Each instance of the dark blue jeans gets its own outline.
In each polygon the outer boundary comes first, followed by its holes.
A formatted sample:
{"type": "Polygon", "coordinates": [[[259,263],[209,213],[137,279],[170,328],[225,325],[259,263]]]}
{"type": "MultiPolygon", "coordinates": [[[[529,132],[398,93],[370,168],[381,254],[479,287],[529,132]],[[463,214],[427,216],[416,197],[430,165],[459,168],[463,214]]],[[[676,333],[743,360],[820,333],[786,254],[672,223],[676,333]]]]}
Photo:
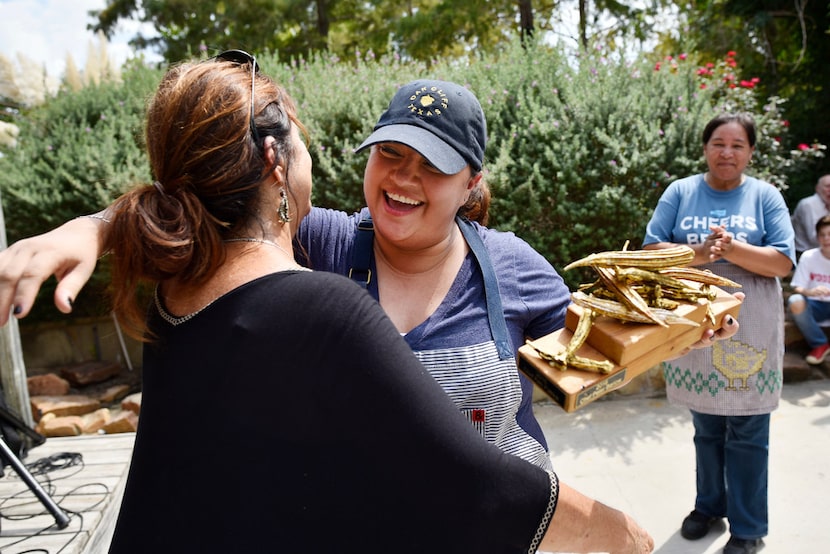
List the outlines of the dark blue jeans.
{"type": "Polygon", "coordinates": [[[731,535],[745,539],[757,539],[766,536],[768,531],[768,484],[769,414],[746,416],[716,416],[691,411],[695,430],[694,442],[696,450],[697,486],[696,510],[713,517],[728,517],[731,535]]]}

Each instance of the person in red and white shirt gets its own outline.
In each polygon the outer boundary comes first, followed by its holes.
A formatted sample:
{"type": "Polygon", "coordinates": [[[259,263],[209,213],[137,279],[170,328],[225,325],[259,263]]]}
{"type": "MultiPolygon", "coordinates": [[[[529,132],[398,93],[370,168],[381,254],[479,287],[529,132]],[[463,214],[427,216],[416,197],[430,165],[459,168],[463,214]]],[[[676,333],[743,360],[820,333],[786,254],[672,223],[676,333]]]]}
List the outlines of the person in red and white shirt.
{"type": "Polygon", "coordinates": [[[807,250],[802,255],[797,264],[791,283],[795,294],[791,295],[788,305],[794,321],[811,349],[805,359],[809,364],[821,364],[830,353],[830,344],[821,324],[830,321],[830,214],[819,219],[815,226],[819,247],[807,250]]]}

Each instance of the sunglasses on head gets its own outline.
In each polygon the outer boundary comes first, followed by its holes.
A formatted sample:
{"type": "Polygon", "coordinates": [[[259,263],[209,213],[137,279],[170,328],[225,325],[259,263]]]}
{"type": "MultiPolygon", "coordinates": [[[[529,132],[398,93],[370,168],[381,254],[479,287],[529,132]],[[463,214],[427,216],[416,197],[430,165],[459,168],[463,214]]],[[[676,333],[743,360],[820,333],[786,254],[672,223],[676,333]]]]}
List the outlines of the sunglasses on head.
{"type": "Polygon", "coordinates": [[[225,61],[234,63],[240,65],[250,64],[251,68],[251,90],[250,119],[249,121],[251,134],[255,141],[259,141],[259,134],[254,121],[254,108],[255,76],[259,71],[259,67],[254,56],[242,50],[227,50],[217,55],[214,59],[218,61],[225,61]]]}

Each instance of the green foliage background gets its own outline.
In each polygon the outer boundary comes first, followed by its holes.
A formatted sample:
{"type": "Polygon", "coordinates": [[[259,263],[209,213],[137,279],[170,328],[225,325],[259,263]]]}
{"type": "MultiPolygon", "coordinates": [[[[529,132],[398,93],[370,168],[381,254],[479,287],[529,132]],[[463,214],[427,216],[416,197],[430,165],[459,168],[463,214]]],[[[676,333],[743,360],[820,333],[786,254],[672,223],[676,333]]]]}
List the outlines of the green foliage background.
{"type": "MultiPolygon", "coordinates": [[[[731,51],[736,52],[742,68],[742,78],[755,78],[762,96],[790,99],[789,120],[800,133],[799,142],[830,144],[830,127],[826,118],[815,116],[830,110],[830,72],[825,70],[830,54],[830,10],[829,3],[786,0],[653,0],[646,2],[622,2],[615,0],[378,0],[363,2],[352,0],[239,0],[231,3],[223,0],[107,0],[103,9],[88,12],[93,22],[90,28],[112,38],[122,21],[143,22],[143,29],[129,42],[140,49],[151,48],[169,62],[200,53],[214,54],[231,47],[257,52],[272,50],[282,62],[323,52],[354,63],[368,49],[385,56],[396,55],[432,66],[450,65],[479,60],[483,52],[494,54],[511,38],[536,37],[551,43],[566,44],[582,52],[598,41],[616,52],[647,51],[666,55],[692,51],[712,61],[731,51]]],[[[818,175],[830,171],[830,158],[815,164],[816,171],[792,174],[784,197],[793,202],[811,193],[818,175]]]]}
{"type": "MultiPolygon", "coordinates": [[[[517,42],[497,52],[481,54],[473,62],[403,62],[393,55],[377,59],[370,53],[361,53],[356,62],[342,63],[335,57],[322,54],[284,64],[273,54],[258,56],[261,68],[289,89],[311,134],[310,150],[314,161],[314,204],[352,212],[362,207],[362,177],[366,154],[354,154],[399,85],[422,76],[467,84],[478,96],[487,115],[489,140],[485,162],[486,178],[493,191],[490,226],[517,233],[559,268],[594,251],[639,247],[647,220],[662,191],[671,180],[702,170],[700,134],[725,92],[712,86],[703,89],[694,63],[684,61],[657,71],[654,60],[623,61],[598,49],[575,59],[551,47],[524,47],[517,42]]],[[[163,73],[139,65],[124,69],[124,84],[109,83],[62,95],[23,116],[18,148],[5,150],[0,161],[0,180],[9,242],[44,231],[78,215],[97,211],[133,184],[151,182],[142,146],[144,106],[163,73]]],[[[75,303],[75,316],[105,314],[106,263],[75,303]]],[[[767,143],[759,143],[758,158],[772,160],[759,170],[784,182],[805,160],[790,160],[786,155],[762,156],[767,143]]],[[[52,287],[46,286],[28,322],[61,317],[51,303],[52,287]]],[[[585,279],[576,272],[562,275],[572,287],[585,279]]],[[[775,120],[777,131],[786,132],[775,120]]]]}
{"type": "MultiPolygon", "coordinates": [[[[98,211],[134,183],[149,181],[149,170],[143,146],[143,122],[146,102],[158,83],[161,74],[158,70],[136,65],[127,69],[123,84],[108,82],[86,88],[78,92],[64,92],[48,102],[26,113],[15,122],[21,128],[17,148],[3,149],[0,159],[0,184],[8,244],[24,237],[44,232],[78,215],[98,211]]],[[[74,317],[81,317],[105,314],[108,310],[104,292],[109,279],[105,260],[75,302],[74,317]]],[[[27,323],[63,318],[51,301],[55,283],[49,282],[42,289],[27,323]]]]}

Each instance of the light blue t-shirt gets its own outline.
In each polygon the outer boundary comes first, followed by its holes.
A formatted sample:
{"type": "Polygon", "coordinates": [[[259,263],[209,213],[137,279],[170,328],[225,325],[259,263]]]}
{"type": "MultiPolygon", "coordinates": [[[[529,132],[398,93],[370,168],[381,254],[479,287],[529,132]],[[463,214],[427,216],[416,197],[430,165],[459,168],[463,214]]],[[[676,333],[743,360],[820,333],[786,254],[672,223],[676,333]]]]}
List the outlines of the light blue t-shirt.
{"type": "Polygon", "coordinates": [[[693,245],[701,244],[710,233],[709,226],[714,225],[724,226],[734,239],[757,246],[772,246],[787,256],[794,262],[793,232],[788,209],[782,195],[774,186],[749,176],[742,185],[729,191],[719,191],[712,189],[705,181],[702,173],[672,182],[662,196],[647,226],[644,245],[660,242],[668,242],[693,245]]]}

